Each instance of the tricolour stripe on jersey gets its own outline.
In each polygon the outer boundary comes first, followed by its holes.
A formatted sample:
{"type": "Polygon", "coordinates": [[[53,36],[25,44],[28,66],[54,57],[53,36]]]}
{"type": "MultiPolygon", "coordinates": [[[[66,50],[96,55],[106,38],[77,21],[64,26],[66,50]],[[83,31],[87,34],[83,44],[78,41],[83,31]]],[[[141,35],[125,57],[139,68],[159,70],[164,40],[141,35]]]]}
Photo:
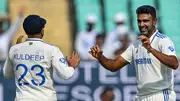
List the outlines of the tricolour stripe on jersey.
{"type": "Polygon", "coordinates": [[[156,36],[156,34],[159,32],[156,32],[152,39],[150,43],[152,43],[154,39],[156,36]]]}
{"type": "Polygon", "coordinates": [[[163,91],[164,101],[169,101],[169,94],[167,89],[164,89],[163,91]]]}

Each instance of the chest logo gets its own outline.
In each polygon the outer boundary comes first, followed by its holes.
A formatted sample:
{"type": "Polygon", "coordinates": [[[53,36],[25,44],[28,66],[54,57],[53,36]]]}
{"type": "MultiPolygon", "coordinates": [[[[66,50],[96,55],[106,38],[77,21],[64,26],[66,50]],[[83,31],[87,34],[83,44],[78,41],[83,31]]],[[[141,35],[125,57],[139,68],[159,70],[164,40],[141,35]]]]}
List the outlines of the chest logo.
{"type": "Polygon", "coordinates": [[[172,53],[174,50],[175,49],[171,46],[169,46],[168,48],[172,53]]]}
{"type": "Polygon", "coordinates": [[[135,60],[136,64],[151,64],[152,62],[151,58],[138,58],[135,60]]]}

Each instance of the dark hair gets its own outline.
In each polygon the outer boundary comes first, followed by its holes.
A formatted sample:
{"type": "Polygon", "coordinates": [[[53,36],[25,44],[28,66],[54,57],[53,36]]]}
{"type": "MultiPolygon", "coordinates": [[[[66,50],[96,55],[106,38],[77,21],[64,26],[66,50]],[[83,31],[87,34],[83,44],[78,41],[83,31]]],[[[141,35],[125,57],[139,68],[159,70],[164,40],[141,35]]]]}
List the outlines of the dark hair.
{"type": "Polygon", "coordinates": [[[139,14],[137,15],[145,13],[146,14],[151,14],[154,20],[155,17],[156,19],[156,11],[154,7],[149,5],[145,5],[138,7],[136,11],[136,14],[139,14]]]}
{"type": "Polygon", "coordinates": [[[104,38],[105,38],[105,34],[97,34],[96,37],[96,39],[101,37],[104,38]]]}
{"type": "Polygon", "coordinates": [[[41,31],[44,27],[46,23],[46,21],[43,17],[42,19],[39,15],[30,15],[26,17],[23,23],[23,27],[25,32],[27,32],[25,33],[29,35],[32,34],[32,35],[35,34],[42,32],[41,31]]]}

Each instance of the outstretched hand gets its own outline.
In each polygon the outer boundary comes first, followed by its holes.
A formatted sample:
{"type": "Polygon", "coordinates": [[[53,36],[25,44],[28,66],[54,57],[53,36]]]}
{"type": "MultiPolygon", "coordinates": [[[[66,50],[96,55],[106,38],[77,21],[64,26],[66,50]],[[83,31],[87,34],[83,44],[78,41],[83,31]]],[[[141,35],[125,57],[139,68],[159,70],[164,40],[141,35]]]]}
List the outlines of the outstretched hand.
{"type": "Polygon", "coordinates": [[[67,59],[67,61],[69,65],[70,66],[74,68],[75,68],[79,65],[80,61],[80,57],[78,53],[75,51],[73,51],[71,56],[67,59]]]}
{"type": "Polygon", "coordinates": [[[90,49],[89,53],[95,58],[99,60],[101,57],[103,52],[102,51],[98,45],[96,45],[91,48],[90,49]]]}

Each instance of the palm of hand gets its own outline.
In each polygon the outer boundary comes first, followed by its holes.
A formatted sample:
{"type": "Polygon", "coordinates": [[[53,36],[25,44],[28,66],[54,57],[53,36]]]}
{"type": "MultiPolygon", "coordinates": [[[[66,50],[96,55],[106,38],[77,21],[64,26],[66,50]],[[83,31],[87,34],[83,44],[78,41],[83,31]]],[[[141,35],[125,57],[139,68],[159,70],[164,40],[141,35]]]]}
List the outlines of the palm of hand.
{"type": "Polygon", "coordinates": [[[78,66],[80,62],[80,57],[77,52],[73,51],[72,55],[68,58],[68,64],[72,67],[76,68],[78,66]]]}

